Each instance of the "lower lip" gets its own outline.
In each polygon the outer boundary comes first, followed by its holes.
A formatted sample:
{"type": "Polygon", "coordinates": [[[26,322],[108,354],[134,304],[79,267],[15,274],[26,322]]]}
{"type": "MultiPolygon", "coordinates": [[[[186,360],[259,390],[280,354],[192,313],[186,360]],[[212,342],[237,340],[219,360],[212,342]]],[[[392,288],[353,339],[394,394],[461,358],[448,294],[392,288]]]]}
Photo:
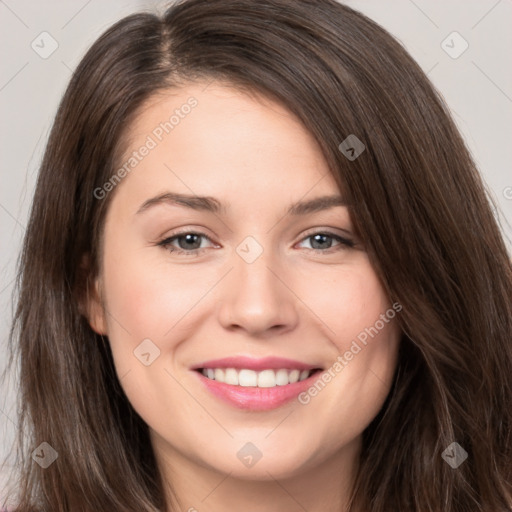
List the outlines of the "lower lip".
{"type": "Polygon", "coordinates": [[[241,409],[256,411],[262,411],[275,409],[291,401],[308,388],[321,372],[316,372],[304,380],[291,384],[266,388],[237,386],[231,385],[210,379],[206,377],[199,372],[195,372],[206,387],[212,394],[231,405],[241,409]]]}

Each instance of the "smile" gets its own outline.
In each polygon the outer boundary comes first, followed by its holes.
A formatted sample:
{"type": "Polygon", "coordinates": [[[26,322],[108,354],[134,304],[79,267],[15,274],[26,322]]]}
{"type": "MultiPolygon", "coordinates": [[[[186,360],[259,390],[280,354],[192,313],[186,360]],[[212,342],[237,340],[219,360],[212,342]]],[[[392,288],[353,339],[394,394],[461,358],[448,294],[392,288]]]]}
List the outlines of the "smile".
{"type": "Polygon", "coordinates": [[[210,394],[226,403],[237,408],[253,411],[262,411],[275,409],[292,401],[303,391],[311,385],[323,368],[291,360],[279,358],[272,358],[256,359],[244,357],[233,357],[203,363],[192,368],[210,394]]]}
{"type": "Polygon", "coordinates": [[[295,369],[291,370],[285,369],[277,369],[279,370],[268,369],[258,372],[249,369],[219,368],[214,369],[210,368],[205,368],[201,370],[203,375],[209,379],[235,386],[248,387],[270,388],[272,387],[289,385],[306,379],[312,374],[314,370],[301,370],[295,369]]]}

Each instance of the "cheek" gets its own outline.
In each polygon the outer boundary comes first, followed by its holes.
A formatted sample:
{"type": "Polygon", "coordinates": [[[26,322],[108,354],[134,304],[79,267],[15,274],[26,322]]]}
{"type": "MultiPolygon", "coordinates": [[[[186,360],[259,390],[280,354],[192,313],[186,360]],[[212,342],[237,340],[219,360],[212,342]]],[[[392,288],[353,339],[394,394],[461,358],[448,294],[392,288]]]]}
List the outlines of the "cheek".
{"type": "Polygon", "coordinates": [[[116,247],[112,244],[109,252],[105,251],[103,288],[105,296],[106,316],[110,345],[119,377],[131,371],[131,377],[146,378],[147,369],[152,371],[162,365],[164,352],[172,348],[172,330],[176,324],[181,327],[180,320],[190,308],[198,294],[190,283],[184,283],[184,272],[169,273],[168,269],[162,267],[162,262],[141,257],[146,248],[135,247],[122,253],[116,252],[116,247]],[[151,360],[155,358],[150,367],[143,366],[136,358],[138,353],[144,354],[148,351],[138,347],[149,347],[151,360]]]}
{"type": "Polygon", "coordinates": [[[397,320],[398,313],[387,297],[380,281],[369,263],[360,260],[357,265],[339,269],[335,278],[317,281],[313,292],[309,291],[309,305],[321,320],[326,336],[334,349],[331,364],[324,373],[323,380],[307,392],[302,403],[308,403],[315,411],[313,417],[320,418],[326,415],[324,425],[331,425],[334,433],[339,426],[338,422],[344,422],[346,427],[363,428],[376,415],[389,391],[395,369],[399,340],[399,330],[397,320]],[[351,420],[347,423],[347,411],[351,411],[350,416],[351,420]],[[339,415],[338,419],[332,411],[338,411],[339,415]],[[325,407],[325,400],[331,405],[325,407]]]}
{"type": "MultiPolygon", "coordinates": [[[[333,272],[329,271],[323,275],[319,272],[313,281],[302,281],[300,295],[322,323],[328,339],[336,346],[337,351],[344,353],[350,346],[351,342],[360,335],[364,338],[365,329],[372,327],[379,319],[380,315],[386,312],[391,306],[389,301],[378,278],[366,257],[360,257],[356,263],[344,267],[340,266],[333,272]]],[[[388,332],[379,323],[380,330],[388,332]]]]}
{"type": "Polygon", "coordinates": [[[187,395],[166,371],[172,366],[168,356],[174,353],[187,325],[187,314],[204,292],[204,283],[199,282],[192,272],[169,271],[168,267],[162,265],[162,259],[141,258],[140,249],[135,248],[120,256],[112,257],[115,251],[105,252],[104,267],[104,285],[107,314],[108,336],[117,373],[124,391],[133,407],[148,424],[156,424],[164,418],[172,417],[175,413],[164,396],[172,396],[172,404],[179,404],[181,414],[196,412],[187,395]],[[144,362],[144,356],[147,352],[149,361],[144,362]]]}
{"type": "Polygon", "coordinates": [[[149,339],[163,350],[163,340],[166,340],[166,349],[173,348],[168,346],[173,337],[169,334],[182,320],[204,292],[205,284],[194,278],[194,273],[177,270],[170,272],[163,258],[141,258],[141,248],[135,248],[120,256],[110,257],[106,252],[104,263],[104,284],[108,331],[113,352],[117,363],[125,362],[130,365],[134,349],[145,339],[149,339]]]}
{"type": "Polygon", "coordinates": [[[368,387],[376,390],[376,394],[380,396],[377,388],[381,387],[384,394],[386,393],[394,371],[395,358],[399,335],[396,319],[396,312],[386,295],[379,279],[369,264],[361,267],[360,272],[353,272],[347,278],[341,292],[343,303],[337,312],[331,308],[332,320],[336,334],[334,338],[336,346],[342,358],[343,370],[354,386],[358,383],[364,388],[368,387]],[[376,388],[373,387],[371,381],[375,381],[376,388]]]}

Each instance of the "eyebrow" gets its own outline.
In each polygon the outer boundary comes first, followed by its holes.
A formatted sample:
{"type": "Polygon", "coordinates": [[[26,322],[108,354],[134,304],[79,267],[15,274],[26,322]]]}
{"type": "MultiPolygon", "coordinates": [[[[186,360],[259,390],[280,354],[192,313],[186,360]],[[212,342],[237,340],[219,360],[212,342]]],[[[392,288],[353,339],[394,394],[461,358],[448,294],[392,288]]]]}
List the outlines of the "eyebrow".
{"type": "MultiPolygon", "coordinates": [[[[139,214],[157,205],[168,204],[182,206],[199,211],[205,211],[217,214],[226,212],[226,206],[216,199],[209,196],[200,196],[166,192],[145,201],[135,213],[139,214]]],[[[321,211],[335,207],[346,206],[347,202],[341,195],[333,195],[331,196],[323,196],[309,200],[296,202],[289,207],[287,214],[294,216],[304,215],[321,211]]]]}

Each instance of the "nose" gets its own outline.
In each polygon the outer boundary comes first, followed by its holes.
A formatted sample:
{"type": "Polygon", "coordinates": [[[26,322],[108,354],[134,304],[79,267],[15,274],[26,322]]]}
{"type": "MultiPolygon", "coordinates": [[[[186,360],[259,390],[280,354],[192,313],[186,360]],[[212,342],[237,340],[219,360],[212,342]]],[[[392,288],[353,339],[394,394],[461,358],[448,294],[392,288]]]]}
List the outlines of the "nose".
{"type": "Polygon", "coordinates": [[[234,253],[234,269],[229,274],[225,283],[219,311],[219,319],[224,328],[231,330],[242,330],[251,335],[260,337],[273,336],[293,329],[298,323],[297,299],[293,292],[292,284],[276,260],[269,257],[270,251],[264,251],[255,261],[249,263],[234,253]]]}

